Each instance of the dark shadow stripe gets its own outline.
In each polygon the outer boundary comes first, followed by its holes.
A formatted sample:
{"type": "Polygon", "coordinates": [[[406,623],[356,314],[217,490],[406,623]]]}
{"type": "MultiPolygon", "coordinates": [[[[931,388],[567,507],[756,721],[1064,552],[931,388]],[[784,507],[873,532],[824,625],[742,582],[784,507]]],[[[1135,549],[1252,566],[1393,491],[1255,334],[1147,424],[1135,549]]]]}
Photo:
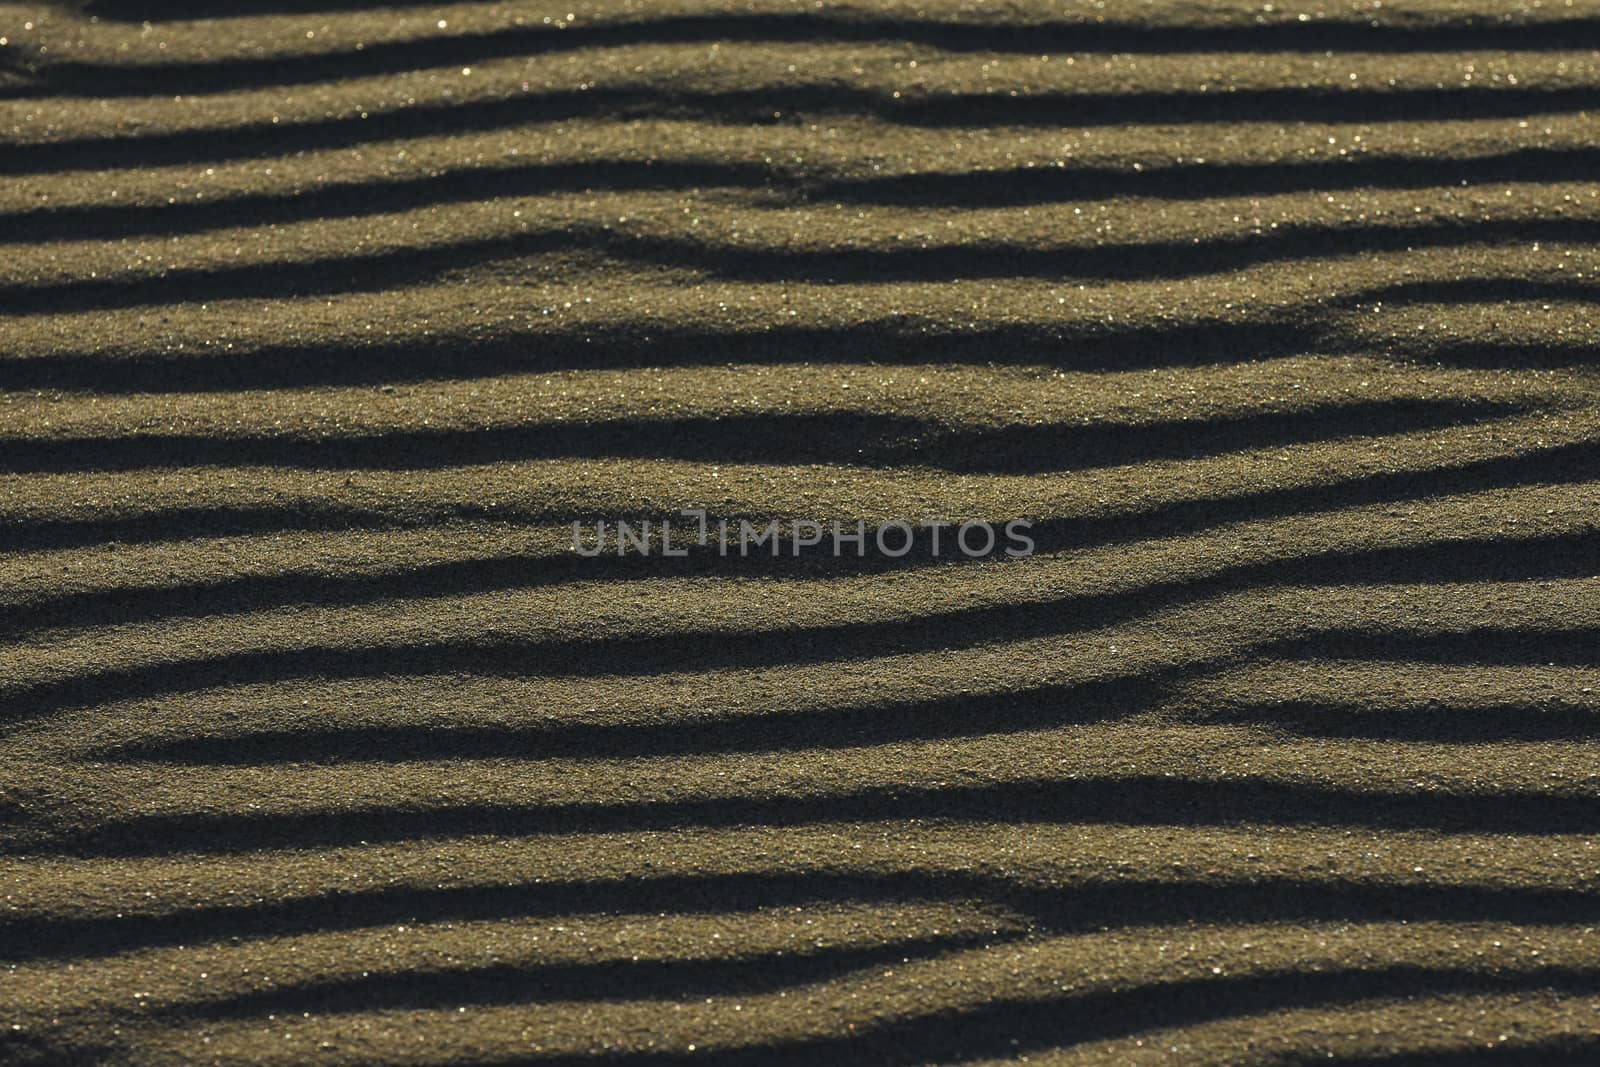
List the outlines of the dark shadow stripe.
{"type": "MultiPolygon", "coordinates": [[[[1437,744],[1471,744],[1503,742],[1590,741],[1600,739],[1600,708],[1565,702],[1506,702],[1483,705],[1463,705],[1439,698],[1421,706],[1346,702],[1285,699],[1213,704],[1186,715],[1190,721],[1235,723],[1267,727],[1297,736],[1348,739],[1367,739],[1437,744]]],[[[295,735],[283,735],[281,751],[286,758],[295,751],[295,735]]]]}
{"type": "Polygon", "coordinates": [[[1422,280],[1390,285],[1363,295],[1363,303],[1378,300],[1387,303],[1432,303],[1462,306],[1471,304],[1518,301],[1531,302],[1541,300],[1600,304],[1600,282],[1589,280],[1554,280],[1550,279],[1482,277],[1450,280],[1422,280]]]}
{"type": "Polygon", "coordinates": [[[1117,167],[1059,166],[894,175],[886,177],[819,179],[809,191],[817,199],[891,205],[997,207],[1124,197],[1189,200],[1237,196],[1362,189],[1413,189],[1535,182],[1587,182],[1600,168],[1600,150],[1527,148],[1482,156],[1432,158],[1358,155],[1321,159],[1288,159],[1266,163],[1215,162],[1148,166],[1138,172],[1117,167]]]}
{"type": "MultiPolygon", "coordinates": [[[[954,51],[990,51],[1027,53],[1114,52],[1177,54],[1192,52],[1456,51],[1583,50],[1600,46],[1600,20],[1582,17],[1546,18],[1429,15],[1358,20],[1320,17],[1305,23],[1286,16],[1276,20],[1163,25],[1115,20],[895,18],[845,9],[836,14],[801,12],[675,14],[653,17],[520,27],[375,45],[330,56],[348,62],[362,60],[364,52],[386,48],[401,57],[409,47],[441,48],[520,42],[512,55],[636,44],[724,43],[907,42],[954,51]]],[[[123,22],[190,20],[394,9],[428,5],[425,0],[236,0],[225,7],[188,0],[93,0],[82,7],[87,15],[123,22]]],[[[433,65],[424,60],[400,69],[433,65]]],[[[385,65],[366,73],[389,72],[385,65]]],[[[387,62],[381,50],[375,63],[387,62]]]]}
{"type": "Polygon", "coordinates": [[[551,91],[461,103],[424,103],[387,111],[372,111],[293,122],[252,121],[216,129],[170,131],[127,136],[91,136],[44,142],[6,144],[0,151],[0,174],[21,175],[103,170],[113,157],[120,167],[152,167],[238,159],[273,158],[301,152],[379,144],[397,140],[499,130],[586,117],[645,118],[657,115],[711,121],[773,121],[772,106],[762,95],[749,92],[705,96],[703,115],[696,112],[696,94],[664,91],[596,90],[551,91]]]}
{"type": "Polygon", "coordinates": [[[626,418],[451,430],[416,429],[333,436],[236,436],[153,432],[88,438],[0,438],[0,471],[11,473],[129,472],[170,467],[249,466],[319,470],[432,470],[509,461],[620,457],[698,462],[859,465],[879,468],[928,467],[970,474],[1031,474],[1203,458],[1258,449],[1419,432],[1481,423],[1526,413],[1527,405],[1466,401],[1397,399],[1336,403],[1298,411],[1219,415],[1150,423],[1056,423],[985,428],[950,427],[936,419],[865,412],[766,413],[660,419],[626,418]]]}
{"type": "MultiPolygon", "coordinates": [[[[1437,19],[1386,22],[1322,19],[1303,24],[1289,19],[1228,25],[1157,25],[1069,20],[917,19],[797,12],[757,14],[682,14],[623,21],[527,26],[368,44],[359,50],[139,64],[119,64],[64,61],[37,64],[28,72],[37,84],[32,92],[106,97],[227,92],[405,73],[414,70],[602,48],[709,43],[820,45],[835,43],[902,43],[960,53],[993,52],[1030,54],[1109,53],[1149,54],[1374,52],[1394,54],[1470,50],[1578,51],[1600,47],[1600,20],[1583,17],[1545,20],[1437,19]]],[[[202,18],[283,11],[350,10],[351,4],[296,3],[270,6],[257,0],[220,9],[179,2],[130,4],[101,0],[87,10],[123,20],[202,18]]]]}
{"type": "Polygon", "coordinates": [[[537,881],[485,886],[373,889],[260,899],[244,905],[206,906],[159,913],[42,917],[14,911],[0,915],[0,960],[68,959],[152,948],[436,922],[490,921],[586,914],[728,914],[763,909],[862,904],[945,903],[1005,911],[1038,933],[1065,933],[1190,923],[1338,922],[1489,922],[1576,927],[1600,922],[1600,894],[1586,889],[1311,881],[1268,876],[1241,883],[1178,878],[1159,880],[1122,879],[1061,886],[1031,884],[987,871],[886,870],[882,871],[651,875],[576,881],[537,881]]]}
{"type": "MultiPolygon", "coordinates": [[[[1178,125],[1232,122],[1333,123],[1461,120],[1591,111],[1600,106],[1600,87],[1514,89],[1478,87],[1408,89],[1325,88],[1308,86],[1208,91],[1139,91],[1115,93],[1030,93],[1013,97],[1007,92],[902,96],[862,92],[855,100],[830,105],[803,93],[795,103],[772,102],[777,115],[846,113],[867,114],[902,125],[931,128],[1032,126],[1043,127],[1122,126],[1132,124],[1178,125]]],[[[722,121],[756,121],[765,119],[765,108],[732,106],[731,100],[720,102],[715,110],[722,121]]]]}
{"type": "Polygon", "coordinates": [[[1600,666],[1600,630],[1582,627],[1570,629],[1480,627],[1460,632],[1423,635],[1374,629],[1330,629],[1300,636],[1284,637],[1262,647],[1262,653],[1274,658],[1351,659],[1386,661],[1411,661],[1460,665],[1529,665],[1600,666]]]}
{"type": "Polygon", "coordinates": [[[512,521],[569,523],[588,516],[521,512],[467,504],[447,504],[422,515],[393,514],[322,500],[307,500],[299,506],[214,506],[154,508],[130,514],[82,519],[57,517],[0,521],[0,549],[11,551],[62,549],[103,544],[173,542],[206,536],[221,537],[286,532],[327,532],[400,530],[457,523],[512,521]]]}
{"type": "Polygon", "coordinates": [[[227,353],[202,348],[178,355],[106,356],[94,351],[0,360],[0,386],[8,390],[59,389],[100,393],[203,392],[457,380],[561,370],[723,366],[734,363],[789,365],[818,363],[903,364],[952,363],[1055,366],[1080,370],[1113,370],[1231,363],[1318,351],[1331,341],[1326,327],[1310,316],[1271,320],[1206,320],[1126,325],[973,324],[967,328],[907,316],[838,326],[794,326],[717,329],[648,323],[598,324],[591,328],[530,330],[487,341],[459,335],[397,343],[349,344],[314,342],[227,353]]]}
{"type": "MultiPolygon", "coordinates": [[[[483,835],[511,838],[551,835],[672,832],[760,827],[779,829],[866,822],[1094,825],[1178,827],[1311,827],[1539,836],[1593,833],[1600,829],[1600,794],[1565,794],[1522,791],[1352,788],[1245,778],[1190,780],[1162,775],[1109,778],[1040,779],[958,786],[905,785],[817,795],[739,796],[634,802],[486,803],[249,814],[198,812],[120,817],[95,811],[84,824],[52,825],[45,817],[16,829],[0,854],[97,858],[241,854],[289,848],[330,848],[389,842],[420,842],[483,835]]],[[[1588,633],[1591,648],[1599,635],[1588,633]]]]}
{"type": "MultiPolygon", "coordinates": [[[[177,235],[230,227],[287,224],[321,218],[355,218],[449,204],[587,190],[634,191],[738,187],[785,193],[812,200],[923,206],[1007,206],[1133,196],[1181,200],[1365,188],[1414,189],[1529,182],[1587,181],[1600,170],[1600,150],[1525,148],[1498,154],[1451,159],[1353,156],[1322,160],[1293,159],[1259,164],[1213,162],[1130,169],[1071,165],[846,179],[786,173],[774,164],[612,160],[486,167],[423,177],[328,183],[288,192],[254,193],[202,201],[186,200],[170,204],[93,204],[0,214],[0,236],[7,245],[177,235]]],[[[1289,236],[1282,227],[1266,236],[1277,242],[1289,236]]],[[[736,249],[717,249],[717,256],[736,254],[736,249]]]]}
{"type": "MultiPolygon", "coordinates": [[[[97,749],[91,757],[106,762],[154,762],[203,767],[430,762],[445,759],[610,759],[660,756],[823,751],[857,746],[996,735],[1115,720],[1147,711],[1174,695],[1176,683],[1159,684],[1171,678],[1201,675],[1218,665],[1209,663],[1154,677],[1021,690],[985,697],[956,697],[910,704],[810,710],[734,717],[648,721],[603,726],[459,727],[400,726],[302,729],[168,738],[97,749]]],[[[1297,736],[1445,744],[1595,740],[1600,734],[1600,711],[1583,707],[1524,704],[1417,709],[1285,700],[1183,712],[1181,721],[1265,726],[1297,736]]]]}
{"type": "Polygon", "coordinates": [[[650,721],[597,725],[566,722],[520,727],[366,727],[262,731],[237,735],[167,738],[96,749],[92,758],[109,762],[159,762],[188,766],[255,766],[342,762],[403,763],[447,759],[553,758],[584,759],[822,751],[877,744],[998,735],[1130,717],[1158,706],[1184,681],[1215,669],[1218,664],[1209,662],[1096,682],[1032,687],[995,694],[963,695],[917,701],[692,718],[661,715],[650,721]]]}
{"type": "Polygon", "coordinates": [[[337,182],[200,201],[185,200],[169,204],[137,205],[99,204],[0,214],[0,240],[7,244],[48,243],[65,240],[115,239],[205,232],[227,227],[284,225],[316,219],[366,217],[433,206],[584,191],[657,191],[728,187],[761,188],[782,180],[782,172],[763,164],[735,162],[597,159],[583,162],[531,164],[456,170],[424,177],[337,182]]]}
{"type": "Polygon", "coordinates": [[[741,282],[773,283],[866,284],[1033,278],[1106,282],[1190,278],[1294,260],[1326,270],[1362,255],[1426,249],[1554,242],[1577,244],[1600,241],[1600,221],[1553,219],[1398,225],[1287,225],[1262,233],[1194,240],[1037,247],[973,242],[900,249],[814,250],[721,245],[680,237],[633,235],[580,225],[365,253],[228,266],[174,267],[158,275],[128,274],[45,283],[0,285],[0,309],[16,315],[53,314],[243,299],[277,299],[382,291],[433,282],[497,262],[554,255],[601,257],[741,282]]]}
{"type": "MultiPolygon", "coordinates": [[[[1489,369],[1548,369],[1582,367],[1597,363],[1593,345],[1561,338],[1554,338],[1548,341],[1531,343],[1499,342],[1464,342],[1448,341],[1440,345],[1424,344],[1414,348],[1397,342],[1383,341],[1390,355],[1401,359],[1460,368],[1489,369]]],[[[1350,347],[1357,347],[1353,340],[1350,347]]]]}
{"type": "Polygon", "coordinates": [[[835,981],[866,969],[931,960],[956,951],[1016,942],[1018,934],[997,932],[990,934],[967,933],[893,940],[881,945],[816,947],[718,959],[690,958],[617,960],[382,972],[361,978],[307,981],[205,1002],[178,1005],[160,1014],[181,1019],[242,1020],[277,1013],[321,1015],[375,1011],[408,1011],[458,1007],[584,1001],[652,1000],[671,1001],[692,997],[759,996],[814,983],[835,981]]]}
{"type": "Polygon", "coordinates": [[[0,312],[21,316],[127,309],[237,299],[275,299],[377,292],[436,281],[452,273],[499,260],[592,251],[591,244],[564,230],[524,233],[420,247],[397,247],[374,253],[342,255],[299,261],[260,261],[236,266],[175,268],[156,276],[77,280],[29,286],[0,286],[0,312]]]}
{"type": "Polygon", "coordinates": [[[297,152],[378,144],[393,140],[495,130],[580,118],[673,118],[737,124],[804,122],[832,115],[869,116],[900,125],[938,129],[962,127],[1114,127],[1143,122],[1161,125],[1240,122],[1339,123],[1505,118],[1600,109],[1600,87],[1384,89],[1294,87],[1206,92],[1042,93],[1013,97],[1006,93],[946,94],[895,98],[892,93],[841,86],[796,86],[785,88],[696,92],[663,88],[533,92],[498,99],[414,105],[403,109],[284,123],[250,122],[226,128],[6,144],[0,154],[0,174],[21,175],[104,169],[109,158],[122,167],[149,167],[292,155],[297,152]]]}

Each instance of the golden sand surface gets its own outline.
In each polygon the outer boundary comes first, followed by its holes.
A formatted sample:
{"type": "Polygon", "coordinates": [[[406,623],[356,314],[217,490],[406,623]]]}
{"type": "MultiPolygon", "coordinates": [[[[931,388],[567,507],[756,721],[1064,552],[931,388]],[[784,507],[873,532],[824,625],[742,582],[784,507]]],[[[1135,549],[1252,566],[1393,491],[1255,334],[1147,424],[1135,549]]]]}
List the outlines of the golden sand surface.
{"type": "Polygon", "coordinates": [[[1600,1063],[1600,602],[1600,4],[1589,0],[551,0],[245,0],[0,3],[0,1064],[188,1064],[1421,1064],[1600,1063]],[[688,508],[716,523],[779,524],[779,553],[576,552],[571,524],[670,520],[688,508]],[[878,551],[875,532],[920,520],[1030,524],[1031,555],[878,551]],[[866,530],[868,552],[795,547],[805,520],[866,530]]]}

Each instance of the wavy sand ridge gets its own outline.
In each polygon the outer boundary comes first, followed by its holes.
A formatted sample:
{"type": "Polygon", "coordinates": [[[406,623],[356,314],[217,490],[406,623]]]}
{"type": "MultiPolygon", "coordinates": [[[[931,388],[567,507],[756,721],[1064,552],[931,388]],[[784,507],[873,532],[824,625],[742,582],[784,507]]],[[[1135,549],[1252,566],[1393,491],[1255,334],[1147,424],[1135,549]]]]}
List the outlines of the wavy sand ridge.
{"type": "Polygon", "coordinates": [[[0,1062],[13,1063],[896,1063],[1587,1063],[1599,1054],[1600,384],[1591,368],[1600,258],[1600,17],[1578,4],[1507,11],[1479,0],[1337,5],[968,3],[454,3],[252,0],[216,13],[186,0],[100,0],[43,11],[0,4],[0,1062]],[[737,521],[1032,520],[1029,559],[825,554],[582,557],[570,550],[570,522],[668,516],[685,507],[737,521]]]}

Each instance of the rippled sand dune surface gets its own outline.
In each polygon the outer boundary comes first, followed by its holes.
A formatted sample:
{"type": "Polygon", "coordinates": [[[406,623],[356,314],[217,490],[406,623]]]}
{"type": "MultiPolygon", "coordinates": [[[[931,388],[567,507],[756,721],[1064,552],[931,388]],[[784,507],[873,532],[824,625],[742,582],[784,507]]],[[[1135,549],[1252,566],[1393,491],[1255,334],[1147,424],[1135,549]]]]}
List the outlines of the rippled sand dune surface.
{"type": "Polygon", "coordinates": [[[1600,283],[1600,7],[1585,0],[1146,0],[466,0],[96,0],[0,6],[0,1064],[994,1064],[1586,1064],[1600,1059],[1600,283]],[[684,520],[684,508],[717,523],[780,524],[778,552],[575,551],[572,524],[684,520]],[[924,526],[904,556],[874,543],[896,520],[1027,524],[1032,554],[934,552],[924,526]],[[866,531],[866,551],[795,545],[802,521],[866,531]]]}

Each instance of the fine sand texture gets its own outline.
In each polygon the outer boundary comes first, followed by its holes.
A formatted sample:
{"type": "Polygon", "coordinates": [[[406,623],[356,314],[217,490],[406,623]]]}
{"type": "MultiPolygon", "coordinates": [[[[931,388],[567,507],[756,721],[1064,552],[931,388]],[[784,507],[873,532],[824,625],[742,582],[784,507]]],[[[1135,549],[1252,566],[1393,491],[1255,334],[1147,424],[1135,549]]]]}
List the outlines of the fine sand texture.
{"type": "Polygon", "coordinates": [[[0,1065],[742,1064],[1597,1064],[1600,1054],[1600,8],[1595,0],[639,0],[92,0],[0,5],[0,1065]],[[780,554],[575,552],[572,523],[662,521],[687,508],[750,524],[864,523],[869,551],[780,543],[780,554]],[[1033,555],[879,551],[869,538],[895,520],[1030,521],[1033,555]]]}

